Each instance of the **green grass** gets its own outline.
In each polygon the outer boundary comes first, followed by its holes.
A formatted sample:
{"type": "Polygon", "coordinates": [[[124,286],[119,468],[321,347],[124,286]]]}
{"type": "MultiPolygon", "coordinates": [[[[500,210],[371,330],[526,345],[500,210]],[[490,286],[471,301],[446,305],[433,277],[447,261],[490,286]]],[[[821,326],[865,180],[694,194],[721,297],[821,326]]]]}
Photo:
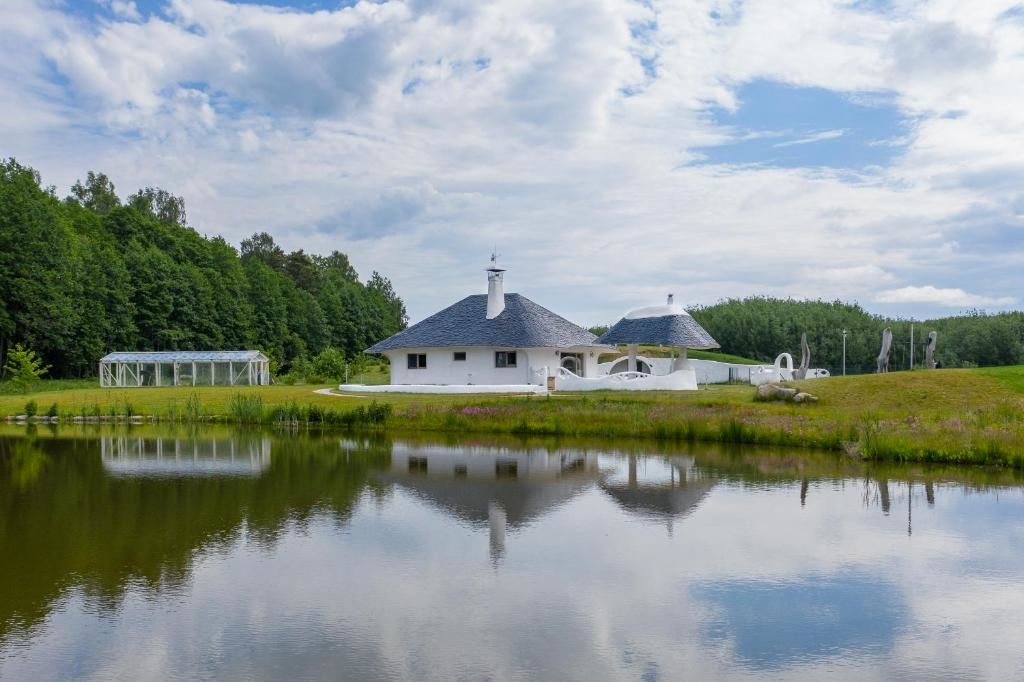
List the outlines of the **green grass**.
{"type": "Polygon", "coordinates": [[[154,415],[166,421],[185,422],[210,419],[269,424],[333,425],[404,433],[433,432],[642,439],[668,442],[711,441],[822,448],[869,460],[988,464],[1024,468],[1024,367],[977,370],[957,369],[840,377],[797,384],[820,398],[814,405],[753,402],[754,388],[746,385],[710,386],[694,392],[554,394],[549,397],[385,394],[346,396],[314,395],[312,386],[168,388],[117,389],[49,387],[46,383],[29,395],[0,395],[0,415],[22,414],[28,400],[35,400],[42,414],[54,403],[62,416],[106,416],[117,414],[154,415]]]}
{"type": "Polygon", "coordinates": [[[1018,393],[1024,394],[1024,366],[1008,366],[1002,367],[983,368],[976,370],[979,374],[993,378],[997,380],[1005,387],[1018,393]]]}
{"type": "Polygon", "coordinates": [[[689,358],[695,359],[716,361],[726,363],[745,364],[750,365],[769,364],[746,358],[716,351],[689,350],[687,354],[689,358]]]}
{"type": "MultiPolygon", "coordinates": [[[[44,390],[48,392],[80,389],[96,387],[98,379],[85,379],[51,380],[42,380],[35,388],[35,391],[44,390]]],[[[24,395],[20,390],[16,388],[8,381],[4,381],[0,383],[0,396],[19,396],[24,395]]]]}

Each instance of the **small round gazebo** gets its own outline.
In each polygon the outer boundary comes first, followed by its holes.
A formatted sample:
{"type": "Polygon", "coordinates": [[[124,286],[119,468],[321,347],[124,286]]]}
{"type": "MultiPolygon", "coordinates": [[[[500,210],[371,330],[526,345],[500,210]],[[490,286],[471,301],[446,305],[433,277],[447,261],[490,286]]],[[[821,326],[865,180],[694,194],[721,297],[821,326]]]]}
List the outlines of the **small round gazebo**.
{"type": "Polygon", "coordinates": [[[684,369],[688,349],[715,349],[720,347],[711,335],[685,310],[673,301],[673,295],[669,293],[666,304],[646,307],[631,311],[597,340],[598,343],[613,345],[626,344],[628,353],[628,372],[637,372],[637,352],[639,344],[667,346],[681,351],[671,367],[673,372],[684,369]]]}

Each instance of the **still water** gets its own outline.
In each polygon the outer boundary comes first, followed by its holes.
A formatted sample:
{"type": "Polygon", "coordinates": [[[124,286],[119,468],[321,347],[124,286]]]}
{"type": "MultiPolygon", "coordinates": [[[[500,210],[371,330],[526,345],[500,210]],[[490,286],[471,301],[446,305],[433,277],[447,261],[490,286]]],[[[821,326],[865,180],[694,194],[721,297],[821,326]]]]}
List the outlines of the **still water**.
{"type": "Polygon", "coordinates": [[[4,430],[0,436],[0,679],[75,679],[629,680],[722,679],[1024,679],[1024,493],[1012,472],[868,466],[829,455],[700,447],[656,450],[649,445],[503,440],[425,442],[213,430],[4,430]]]}

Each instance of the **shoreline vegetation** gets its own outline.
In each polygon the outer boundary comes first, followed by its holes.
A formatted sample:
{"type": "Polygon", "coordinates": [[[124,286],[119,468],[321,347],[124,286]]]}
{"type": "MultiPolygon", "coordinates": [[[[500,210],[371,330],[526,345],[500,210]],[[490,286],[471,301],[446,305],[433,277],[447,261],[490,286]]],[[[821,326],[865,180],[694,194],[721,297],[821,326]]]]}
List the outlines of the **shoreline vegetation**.
{"type": "Polygon", "coordinates": [[[755,388],[748,385],[716,385],[685,393],[554,393],[550,397],[378,394],[371,396],[317,394],[313,385],[236,387],[106,389],[75,382],[42,382],[35,391],[23,394],[0,394],[0,415],[10,419],[31,411],[37,421],[77,422],[178,423],[228,423],[395,433],[449,433],[632,439],[660,442],[712,442],[822,449],[863,460],[991,465],[1024,469],[1024,366],[994,368],[924,371],[841,377],[792,384],[820,397],[815,405],[755,402],[755,388]]]}

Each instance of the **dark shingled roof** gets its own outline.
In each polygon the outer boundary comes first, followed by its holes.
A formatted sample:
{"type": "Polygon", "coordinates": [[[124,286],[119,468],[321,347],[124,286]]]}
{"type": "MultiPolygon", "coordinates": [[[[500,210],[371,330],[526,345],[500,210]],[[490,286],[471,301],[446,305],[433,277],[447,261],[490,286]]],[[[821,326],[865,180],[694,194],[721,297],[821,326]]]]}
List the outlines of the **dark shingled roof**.
{"type": "Polygon", "coordinates": [[[409,348],[482,346],[512,348],[560,348],[598,345],[595,335],[522,296],[514,293],[505,294],[505,308],[495,319],[487,319],[487,294],[472,295],[395,335],[378,343],[364,352],[379,353],[391,350],[409,348]]]}
{"type": "Polygon", "coordinates": [[[719,344],[700,325],[693,317],[687,314],[678,314],[632,319],[623,318],[598,339],[598,343],[611,344],[646,344],[698,349],[720,348],[719,344]]]}

